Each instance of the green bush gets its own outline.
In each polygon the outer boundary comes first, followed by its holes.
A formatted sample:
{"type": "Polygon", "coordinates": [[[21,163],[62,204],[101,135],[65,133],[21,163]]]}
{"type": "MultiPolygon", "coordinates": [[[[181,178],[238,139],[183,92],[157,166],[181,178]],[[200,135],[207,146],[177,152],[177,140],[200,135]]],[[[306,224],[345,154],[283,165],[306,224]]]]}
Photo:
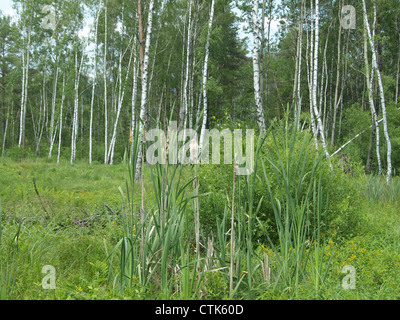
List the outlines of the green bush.
{"type": "Polygon", "coordinates": [[[200,220],[202,225],[206,230],[215,231],[217,218],[221,220],[224,214],[224,210],[227,203],[227,195],[231,198],[233,179],[233,165],[216,165],[209,164],[205,165],[200,165],[198,172],[200,189],[199,194],[207,194],[209,195],[199,198],[200,206],[200,220]]]}
{"type": "Polygon", "coordinates": [[[27,148],[19,147],[16,145],[6,150],[6,155],[11,159],[14,161],[21,161],[34,156],[34,152],[28,147],[27,148]]]}
{"type": "MultiPolygon", "coordinates": [[[[364,168],[359,164],[349,162],[345,165],[340,155],[336,155],[329,161],[324,158],[320,163],[316,171],[316,176],[321,176],[322,189],[324,194],[329,193],[329,207],[328,216],[325,222],[330,232],[349,237],[355,234],[360,204],[360,196],[361,188],[356,182],[356,177],[364,174],[364,168]]],[[[215,231],[217,218],[222,219],[225,206],[228,205],[227,198],[232,199],[233,165],[200,165],[198,173],[200,184],[200,193],[210,193],[208,197],[200,199],[201,223],[211,231],[215,231]]],[[[264,164],[266,173],[271,184],[271,191],[278,195],[279,187],[271,165],[267,159],[267,155],[276,157],[278,155],[273,144],[273,139],[270,133],[263,146],[258,165],[256,183],[254,193],[254,213],[261,200],[258,216],[263,225],[262,229],[255,223],[254,236],[255,240],[267,245],[267,239],[265,235],[266,229],[273,240],[277,238],[274,214],[271,203],[267,197],[267,187],[264,179],[261,179],[264,164]]],[[[316,149],[313,136],[308,130],[297,132],[293,153],[294,158],[299,157],[304,140],[307,154],[305,166],[305,172],[311,172],[315,158],[323,154],[322,148],[316,149]]],[[[289,142],[289,137],[286,136],[285,123],[282,121],[274,126],[273,130],[277,143],[280,157],[284,159],[284,144],[289,142]]],[[[239,177],[237,190],[243,197],[244,183],[244,177],[239,177]]],[[[293,161],[289,164],[291,173],[295,172],[297,164],[293,161]]],[[[297,185],[299,181],[295,181],[292,185],[297,185]]],[[[304,181],[306,185],[310,181],[304,181]]],[[[291,177],[297,180],[298,177],[291,177]]]]}

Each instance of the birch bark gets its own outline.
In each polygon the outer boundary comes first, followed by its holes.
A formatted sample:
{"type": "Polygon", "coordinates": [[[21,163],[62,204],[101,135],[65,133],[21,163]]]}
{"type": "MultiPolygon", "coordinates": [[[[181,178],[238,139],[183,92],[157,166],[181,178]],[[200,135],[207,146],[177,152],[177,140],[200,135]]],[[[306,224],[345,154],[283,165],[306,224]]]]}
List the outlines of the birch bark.
{"type": "Polygon", "coordinates": [[[104,93],[104,116],[105,128],[104,137],[105,141],[104,144],[105,148],[104,163],[107,164],[108,139],[108,107],[107,102],[108,104],[107,87],[107,7],[105,3],[105,33],[104,52],[103,71],[104,93]]]}
{"type": "MultiPolygon", "coordinates": [[[[51,115],[50,124],[49,141],[49,145],[50,143],[48,158],[51,158],[52,154],[53,144],[54,146],[54,140],[56,135],[56,131],[54,129],[55,108],[56,101],[57,87],[58,75],[59,71],[58,66],[56,66],[54,79],[53,90],[52,98],[51,115]]],[[[58,57],[56,60],[56,65],[58,61],[58,57]]]]}
{"type": "Polygon", "coordinates": [[[257,116],[257,122],[260,129],[265,130],[265,120],[263,108],[261,99],[260,84],[260,63],[259,59],[260,51],[259,45],[260,41],[259,27],[258,8],[258,0],[254,0],[253,7],[252,17],[253,23],[253,71],[254,87],[255,101],[257,116]]]}
{"type": "Polygon", "coordinates": [[[382,172],[382,167],[380,155],[380,131],[378,122],[378,118],[374,102],[373,95],[373,70],[370,77],[369,63],[368,59],[367,36],[366,30],[364,27],[364,57],[366,72],[366,79],[368,95],[368,99],[371,111],[372,119],[374,124],[373,129],[375,129],[376,135],[376,152],[377,156],[378,168],[379,176],[382,172]]]}
{"type": "Polygon", "coordinates": [[[59,163],[61,150],[62,134],[62,127],[63,107],[65,96],[65,73],[63,77],[63,78],[62,97],[60,109],[59,128],[59,134],[58,145],[58,149],[57,164],[59,163]]]}
{"type": "MultiPolygon", "coordinates": [[[[148,12],[148,16],[145,46],[143,55],[142,68],[142,81],[141,104],[139,120],[139,141],[141,141],[144,133],[146,112],[147,104],[147,85],[149,57],[149,55],[151,40],[153,14],[154,0],[150,0],[148,12]]],[[[140,180],[142,166],[143,148],[143,144],[139,142],[139,146],[137,162],[135,176],[135,180],[138,181],[140,180]]],[[[144,31],[141,28],[143,27],[139,19],[139,34],[144,31]]],[[[141,11],[141,0],[139,0],[140,8],[141,11]]],[[[141,19],[141,12],[139,15],[140,19],[141,19]]],[[[142,49],[142,42],[141,47],[142,49]]]]}
{"type": "Polygon", "coordinates": [[[337,116],[337,112],[339,104],[338,94],[339,90],[340,73],[341,59],[341,47],[342,25],[342,19],[341,8],[343,4],[343,0],[342,0],[341,5],[339,9],[339,21],[340,23],[338,35],[337,54],[337,59],[336,68],[337,66],[336,75],[336,79],[335,96],[334,101],[333,118],[332,125],[331,142],[331,146],[335,145],[334,144],[335,139],[335,135],[337,116]]]}
{"type": "MultiPolygon", "coordinates": [[[[391,181],[392,169],[391,156],[392,150],[391,143],[388,131],[387,116],[385,98],[382,80],[379,68],[378,68],[376,51],[374,42],[372,37],[368,19],[365,0],[362,0],[363,5],[364,21],[364,28],[366,29],[371,49],[372,53],[372,67],[377,77],[380,96],[380,100],[383,120],[383,126],[384,134],[387,145],[387,170],[386,181],[389,186],[391,181]]],[[[374,6],[376,9],[375,2],[374,2],[374,6]]]]}
{"type": "Polygon", "coordinates": [[[203,119],[201,128],[199,148],[199,154],[201,158],[201,153],[204,145],[206,125],[207,122],[208,110],[207,91],[206,86],[207,82],[208,66],[209,52],[211,32],[214,14],[215,0],[212,0],[211,6],[210,17],[208,27],[208,31],[206,45],[206,51],[203,70],[202,80],[203,102],[203,119]]]}
{"type": "Polygon", "coordinates": [[[318,129],[321,139],[321,143],[326,156],[329,158],[329,153],[327,149],[325,138],[325,132],[320,113],[318,109],[317,100],[318,76],[318,60],[319,38],[319,0],[315,0],[315,38],[313,62],[313,80],[312,99],[313,109],[317,123],[318,129]]]}
{"type": "MultiPolygon", "coordinates": [[[[76,48],[75,57],[75,69],[74,90],[75,94],[74,99],[73,123],[72,127],[71,142],[71,161],[70,159],[71,165],[76,159],[76,144],[78,133],[78,128],[79,124],[78,120],[79,108],[79,89],[80,77],[82,70],[84,59],[84,51],[82,54],[80,62],[78,67],[78,51],[76,48]]],[[[88,39],[87,38],[84,48],[86,47],[88,39]]]]}
{"type": "Polygon", "coordinates": [[[23,62],[22,66],[23,68],[22,91],[21,102],[20,125],[19,142],[19,146],[20,148],[22,143],[25,147],[25,124],[27,104],[28,87],[29,71],[30,52],[31,34],[31,28],[29,25],[28,32],[28,41],[26,49],[26,61],[24,61],[24,53],[22,56],[23,62]]]}
{"type": "Polygon", "coordinates": [[[95,34],[94,33],[95,41],[94,72],[93,79],[92,92],[90,110],[89,136],[89,164],[92,164],[92,145],[93,141],[92,137],[93,133],[93,109],[95,93],[95,89],[97,85],[97,63],[98,41],[98,25],[101,7],[100,8],[101,2],[101,0],[99,2],[98,9],[96,17],[95,34]]]}
{"type": "MultiPolygon", "coordinates": [[[[113,164],[114,153],[117,134],[117,128],[119,120],[123,102],[125,93],[125,88],[129,72],[127,71],[125,78],[125,81],[122,81],[122,75],[121,71],[122,63],[122,55],[120,56],[119,67],[119,79],[120,77],[119,84],[118,105],[116,118],[114,124],[112,138],[110,144],[110,148],[108,154],[108,160],[109,164],[113,164]]],[[[129,58],[128,69],[129,71],[134,51],[135,50],[131,50],[130,59],[129,58]]],[[[133,47],[135,47],[135,40],[134,42],[133,47]]]]}

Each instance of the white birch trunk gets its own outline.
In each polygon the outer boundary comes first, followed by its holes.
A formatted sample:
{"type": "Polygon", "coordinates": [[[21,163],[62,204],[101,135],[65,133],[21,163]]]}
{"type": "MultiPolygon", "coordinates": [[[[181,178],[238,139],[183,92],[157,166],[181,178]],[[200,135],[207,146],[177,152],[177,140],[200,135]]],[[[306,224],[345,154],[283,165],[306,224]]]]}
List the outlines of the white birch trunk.
{"type": "Polygon", "coordinates": [[[253,69],[254,87],[255,101],[257,116],[257,121],[258,125],[261,130],[265,130],[266,126],[265,125],[265,119],[264,114],[261,97],[260,86],[260,63],[259,58],[260,52],[259,46],[260,38],[259,31],[258,4],[258,0],[254,0],[253,7],[252,17],[253,23],[253,69]]]}
{"type": "Polygon", "coordinates": [[[104,54],[103,68],[104,90],[104,114],[105,130],[104,134],[105,140],[105,148],[104,163],[107,164],[108,139],[108,112],[107,99],[108,101],[107,92],[107,7],[105,7],[105,33],[104,54]]]}
{"type": "MultiPolygon", "coordinates": [[[[149,58],[149,54],[150,48],[152,27],[154,0],[150,0],[148,12],[148,20],[146,36],[145,47],[143,59],[142,87],[141,98],[141,105],[139,123],[139,141],[141,141],[144,132],[146,116],[147,100],[147,86],[149,58]]],[[[142,164],[143,150],[142,151],[143,144],[139,142],[139,146],[137,162],[135,175],[135,179],[137,182],[140,178],[141,168],[142,164]]]]}
{"type": "MultiPolygon", "coordinates": [[[[161,33],[160,31],[163,25],[162,17],[159,22],[158,32],[156,32],[157,35],[155,43],[153,47],[154,52],[154,56],[152,61],[151,72],[150,77],[148,81],[148,86],[147,95],[149,95],[150,97],[152,90],[153,78],[154,74],[155,66],[157,54],[157,50],[159,41],[159,38],[161,33]]],[[[151,111],[148,107],[146,110],[146,121],[148,120],[149,116],[149,114],[151,111]]]]}
{"type": "Polygon", "coordinates": [[[61,150],[62,136],[62,123],[63,111],[63,107],[65,96],[65,73],[63,77],[63,78],[62,97],[60,109],[59,128],[59,134],[58,145],[58,149],[57,164],[59,163],[61,150]]]}
{"type": "Polygon", "coordinates": [[[20,122],[19,141],[19,147],[21,146],[23,133],[23,117],[25,110],[24,112],[25,97],[24,99],[25,87],[25,74],[26,70],[25,63],[25,55],[24,53],[20,56],[22,56],[22,80],[21,99],[20,118],[20,122]]]}
{"type": "Polygon", "coordinates": [[[192,64],[192,72],[190,77],[189,90],[189,98],[190,102],[189,115],[189,128],[192,129],[193,129],[193,121],[194,101],[194,72],[196,64],[196,58],[194,54],[192,64]]]}
{"type": "Polygon", "coordinates": [[[75,69],[74,92],[75,92],[74,101],[73,122],[71,140],[71,159],[70,161],[72,165],[75,160],[76,160],[76,144],[78,133],[79,121],[78,123],[79,105],[79,90],[80,76],[82,69],[84,58],[84,52],[82,52],[82,55],[79,66],[78,68],[78,62],[77,51],[76,49],[75,56],[75,69]]]}
{"type": "MultiPolygon", "coordinates": [[[[35,157],[37,157],[38,156],[39,148],[45,123],[46,121],[46,105],[47,103],[45,86],[46,78],[45,68],[44,67],[44,72],[42,88],[42,94],[41,101],[40,106],[41,104],[40,110],[40,114],[37,129],[33,131],[35,131],[36,143],[35,157]],[[43,119],[42,116],[42,109],[43,111],[43,119]]],[[[33,118],[33,111],[31,111],[32,113],[32,120],[33,118]]]]}
{"type": "Polygon", "coordinates": [[[386,180],[388,185],[390,185],[392,172],[391,154],[392,150],[391,143],[388,131],[387,119],[386,106],[383,86],[380,71],[378,67],[375,46],[371,33],[370,27],[369,25],[366,7],[365,0],[362,0],[363,2],[364,21],[367,32],[372,53],[372,67],[377,77],[380,94],[380,98],[381,106],[383,121],[383,126],[384,134],[387,145],[387,171],[386,180]]]}
{"type": "Polygon", "coordinates": [[[21,144],[25,144],[25,123],[27,104],[28,85],[29,73],[30,50],[31,31],[31,27],[29,27],[28,34],[28,42],[26,50],[26,63],[24,66],[24,57],[23,60],[23,82],[22,93],[23,91],[22,97],[21,108],[20,123],[19,146],[20,148],[21,144]]]}
{"type": "Polygon", "coordinates": [[[2,151],[2,155],[0,156],[4,157],[5,145],[7,132],[9,119],[10,108],[10,104],[8,104],[7,111],[5,126],[4,132],[3,134],[2,151]]]}
{"type": "Polygon", "coordinates": [[[206,45],[206,50],[204,63],[202,80],[203,102],[203,119],[201,129],[199,148],[199,154],[201,158],[201,153],[204,145],[206,125],[207,121],[208,106],[206,85],[207,83],[208,65],[209,53],[210,41],[212,25],[214,14],[215,0],[212,0],[208,30],[206,45]]]}
{"type": "MultiPolygon", "coordinates": [[[[137,84],[138,72],[139,68],[137,66],[137,60],[136,45],[133,49],[135,52],[135,56],[133,66],[133,84],[132,88],[131,107],[131,131],[132,137],[134,136],[135,128],[135,124],[136,118],[135,120],[136,106],[137,84]]],[[[133,148],[133,139],[131,143],[131,144],[133,148]]]]}
{"type": "MultiPolygon", "coordinates": [[[[121,70],[122,66],[122,55],[120,56],[119,67],[119,79],[120,77],[119,84],[118,105],[116,118],[114,123],[112,139],[111,139],[109,152],[108,155],[108,160],[109,164],[113,164],[114,153],[116,140],[117,136],[117,129],[120,115],[124,98],[125,92],[125,87],[129,73],[131,63],[134,50],[131,50],[131,53],[128,65],[128,70],[125,77],[125,81],[122,81],[122,74],[121,70]]],[[[136,45],[136,44],[136,40],[133,44],[134,49],[136,45]]]]}
{"type": "Polygon", "coordinates": [[[72,165],[75,160],[76,156],[76,139],[78,127],[78,85],[78,65],[77,52],[76,50],[75,57],[75,75],[74,86],[75,94],[74,101],[73,122],[72,126],[71,143],[71,157],[70,161],[72,165]]]}
{"type": "Polygon", "coordinates": [[[100,4],[101,6],[101,0],[99,2],[98,9],[96,17],[95,34],[95,55],[94,60],[95,58],[94,71],[93,81],[92,92],[90,109],[90,113],[89,134],[89,164],[92,164],[92,145],[93,123],[93,108],[94,102],[95,90],[97,83],[97,61],[98,41],[97,37],[98,33],[98,23],[101,9],[100,4]]]}
{"type": "MultiPolygon", "coordinates": [[[[89,134],[89,164],[92,164],[92,142],[93,122],[93,108],[95,91],[97,75],[97,62],[95,62],[95,74],[93,78],[92,95],[91,99],[90,112],[89,134]]],[[[97,48],[97,43],[96,45],[96,50],[97,48]]],[[[96,60],[98,59],[96,58],[95,58],[96,60]]]]}
{"type": "MultiPolygon", "coordinates": [[[[51,158],[52,155],[52,151],[56,134],[56,130],[54,130],[55,107],[56,101],[57,88],[58,74],[59,70],[57,65],[56,67],[53,88],[52,100],[51,115],[50,123],[49,142],[50,144],[48,158],[51,158]]],[[[58,57],[56,62],[57,63],[58,61],[58,57]]]]}
{"type": "MultiPolygon", "coordinates": [[[[309,33],[307,30],[307,40],[306,53],[307,73],[307,77],[309,92],[309,105],[311,121],[311,128],[313,133],[314,139],[315,147],[318,148],[318,133],[317,128],[315,124],[315,120],[314,115],[312,104],[313,99],[312,97],[313,83],[312,79],[313,51],[313,20],[311,16],[310,30],[311,28],[311,34],[309,37],[309,33]]],[[[311,13],[313,10],[313,5],[311,0],[311,13]]]]}
{"type": "Polygon", "coordinates": [[[298,39],[297,44],[297,51],[296,68],[294,86],[293,94],[294,114],[295,123],[299,129],[300,123],[299,119],[301,112],[301,73],[302,53],[303,31],[303,20],[304,12],[303,14],[304,6],[304,0],[302,0],[301,5],[299,23],[298,39]]]}
{"type": "Polygon", "coordinates": [[[189,78],[190,60],[192,48],[191,46],[192,32],[192,22],[191,18],[192,4],[193,0],[190,0],[189,5],[189,12],[188,29],[187,42],[186,63],[186,67],[184,80],[183,91],[183,104],[181,116],[181,123],[183,124],[184,136],[184,141],[186,140],[186,136],[187,118],[189,98],[188,90],[189,78]]]}
{"type": "MultiPolygon", "coordinates": [[[[340,22],[338,38],[337,53],[337,59],[336,68],[337,66],[336,75],[336,79],[335,96],[334,101],[333,120],[332,125],[331,142],[331,146],[334,146],[337,117],[337,112],[340,100],[338,96],[339,92],[340,71],[341,63],[341,46],[342,28],[341,24],[342,22],[342,18],[341,9],[339,9],[339,24],[340,22]]],[[[341,6],[343,5],[343,1],[341,1],[341,6]]]]}
{"type": "Polygon", "coordinates": [[[319,0],[315,0],[315,38],[313,62],[313,80],[312,97],[313,109],[314,113],[317,123],[318,129],[321,139],[321,143],[326,156],[329,158],[329,153],[327,149],[325,138],[325,132],[322,121],[320,113],[318,109],[317,97],[318,79],[318,60],[319,38],[319,0]]]}
{"type": "Polygon", "coordinates": [[[371,111],[372,119],[375,125],[376,135],[376,152],[377,156],[378,168],[379,176],[382,172],[382,167],[380,155],[380,131],[378,122],[378,118],[376,110],[374,103],[373,94],[373,70],[370,77],[370,72],[368,58],[367,37],[366,28],[364,28],[364,57],[366,72],[366,79],[368,95],[368,99],[371,111]]]}

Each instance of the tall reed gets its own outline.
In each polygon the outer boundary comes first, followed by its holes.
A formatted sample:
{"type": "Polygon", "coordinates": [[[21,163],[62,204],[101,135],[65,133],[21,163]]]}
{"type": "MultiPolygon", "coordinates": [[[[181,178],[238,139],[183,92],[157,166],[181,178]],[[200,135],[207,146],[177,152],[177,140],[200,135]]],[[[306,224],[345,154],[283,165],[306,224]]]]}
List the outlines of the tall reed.
{"type": "Polygon", "coordinates": [[[22,221],[22,216],[19,220],[17,230],[9,243],[5,243],[3,237],[3,223],[1,201],[0,203],[0,300],[7,300],[12,298],[14,291],[16,279],[18,264],[18,244],[20,233],[22,221]]]}
{"type": "Polygon", "coordinates": [[[263,170],[263,180],[266,184],[267,200],[271,203],[274,215],[278,238],[277,243],[273,241],[267,231],[266,235],[273,250],[279,267],[276,279],[275,287],[279,284],[283,285],[294,295],[300,283],[305,277],[309,260],[313,261],[310,265],[316,288],[319,288],[320,283],[325,279],[322,271],[323,261],[323,245],[321,237],[321,232],[324,216],[327,212],[329,197],[324,202],[321,181],[316,171],[324,155],[314,157],[311,169],[307,169],[309,153],[308,146],[311,142],[310,137],[305,134],[299,152],[295,150],[298,134],[296,125],[290,126],[287,120],[282,131],[278,126],[272,132],[272,145],[268,147],[266,158],[273,175],[266,171],[266,163],[262,162],[263,170]],[[276,132],[282,132],[281,136],[277,139],[276,132]]]}
{"type": "MultiPolygon", "coordinates": [[[[205,208],[199,208],[198,195],[197,163],[193,164],[194,174],[188,175],[180,161],[153,164],[150,169],[151,190],[146,190],[143,177],[140,190],[136,190],[135,173],[138,145],[144,139],[136,132],[133,138],[131,156],[128,167],[129,176],[125,193],[120,189],[129,209],[122,216],[122,236],[117,235],[117,244],[108,255],[110,263],[110,275],[116,288],[123,292],[131,287],[136,278],[144,289],[153,285],[165,300],[175,297],[187,299],[200,298],[213,277],[208,275],[216,273],[225,280],[226,287],[220,289],[225,297],[246,296],[251,299],[260,285],[259,279],[270,282],[269,267],[265,256],[257,256],[253,239],[256,223],[259,223],[274,253],[278,268],[274,273],[274,287],[290,291],[291,296],[295,296],[298,287],[307,277],[311,277],[317,292],[325,278],[328,264],[324,259],[322,229],[329,200],[324,194],[322,183],[317,171],[323,156],[314,155],[314,159],[309,160],[310,154],[309,147],[312,143],[311,137],[305,134],[303,139],[299,139],[296,125],[291,126],[287,122],[280,126],[272,124],[269,131],[260,133],[255,151],[254,170],[249,176],[236,176],[237,166],[233,165],[232,198],[228,196],[222,218],[218,219],[215,233],[205,236],[200,225],[200,214],[205,208]],[[273,211],[278,238],[275,242],[258,217],[262,201],[269,201],[273,211]],[[260,182],[265,185],[265,197],[255,201],[255,188],[260,182]],[[117,257],[118,265],[117,271],[112,269],[113,257],[117,257]],[[140,204],[133,204],[137,194],[141,195],[140,204]]],[[[168,131],[167,142],[175,139],[173,131],[168,131]]],[[[144,144],[143,155],[146,149],[144,144]]]]}
{"type": "MultiPolygon", "coordinates": [[[[190,187],[197,177],[193,177],[187,181],[183,181],[183,164],[171,162],[153,164],[150,169],[152,186],[151,195],[146,203],[149,207],[145,206],[144,178],[141,182],[141,199],[140,214],[135,210],[134,201],[135,187],[137,183],[135,179],[135,172],[138,150],[138,145],[142,139],[136,131],[134,136],[132,158],[129,165],[129,182],[126,187],[126,200],[128,204],[129,212],[123,215],[122,221],[123,231],[122,237],[108,256],[111,264],[113,258],[117,253],[119,261],[119,270],[115,273],[110,269],[113,274],[115,287],[122,291],[132,286],[132,280],[137,278],[143,287],[147,287],[152,283],[159,287],[163,297],[167,299],[173,295],[176,281],[180,282],[183,289],[183,296],[187,298],[195,296],[199,289],[202,277],[200,272],[194,277],[189,276],[194,274],[199,260],[200,249],[197,243],[197,252],[193,259],[191,247],[192,241],[198,242],[199,236],[197,230],[195,240],[192,236],[193,230],[190,221],[196,220],[196,217],[189,217],[190,212],[196,213],[196,206],[192,207],[194,200],[198,197],[196,187],[193,191],[190,187]]],[[[168,139],[173,140],[175,133],[168,131],[168,139]]],[[[143,158],[146,150],[144,145],[143,150],[143,158]]],[[[142,165],[142,171],[146,167],[142,165]]]]}

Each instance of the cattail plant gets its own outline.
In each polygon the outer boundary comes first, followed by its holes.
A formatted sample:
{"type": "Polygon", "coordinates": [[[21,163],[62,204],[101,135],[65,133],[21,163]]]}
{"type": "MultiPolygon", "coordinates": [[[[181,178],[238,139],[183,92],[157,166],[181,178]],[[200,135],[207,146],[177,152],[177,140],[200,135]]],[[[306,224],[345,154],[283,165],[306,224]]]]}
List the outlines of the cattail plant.
{"type": "MultiPolygon", "coordinates": [[[[123,235],[109,255],[110,263],[114,255],[118,253],[119,265],[118,273],[114,277],[114,285],[122,292],[132,285],[132,279],[137,277],[143,287],[148,287],[149,283],[157,284],[164,298],[169,298],[176,293],[177,283],[175,278],[179,277],[185,298],[194,297],[198,292],[202,278],[202,272],[196,272],[196,266],[199,262],[200,246],[200,229],[198,204],[195,208],[196,232],[195,240],[197,244],[196,253],[194,260],[190,245],[193,233],[190,224],[188,226],[190,205],[198,196],[198,190],[196,183],[193,192],[188,189],[196,180],[196,176],[183,183],[183,165],[174,161],[158,163],[151,166],[152,193],[149,197],[150,205],[146,206],[144,182],[144,164],[142,167],[140,216],[134,211],[134,203],[135,170],[139,143],[143,143],[143,160],[146,150],[144,142],[144,132],[142,137],[136,132],[133,143],[133,154],[129,168],[129,183],[127,183],[127,200],[130,210],[128,217],[123,216],[122,220],[123,230],[123,235]]],[[[174,157],[170,148],[176,137],[176,132],[169,128],[164,150],[166,159],[174,157]]]]}
{"type": "Polygon", "coordinates": [[[263,168],[263,176],[267,189],[267,195],[273,209],[278,237],[277,243],[273,241],[266,230],[265,233],[274,252],[278,266],[276,287],[279,283],[283,285],[295,294],[298,286],[304,278],[308,263],[312,258],[311,271],[314,276],[316,289],[323,280],[322,266],[323,262],[323,245],[321,237],[321,230],[324,217],[328,209],[328,197],[324,205],[321,181],[318,177],[317,170],[323,155],[314,157],[311,169],[307,169],[308,157],[308,151],[307,146],[312,143],[310,137],[305,135],[301,145],[300,153],[294,153],[297,140],[297,126],[295,125],[290,128],[287,119],[278,143],[275,131],[282,132],[281,127],[276,127],[272,134],[272,145],[268,147],[266,159],[273,174],[267,173],[264,162],[262,162],[263,168]],[[313,248],[307,251],[306,244],[311,242],[315,244],[313,248]],[[273,191],[272,182],[277,185],[277,191],[273,191]]]}
{"type": "Polygon", "coordinates": [[[269,266],[269,259],[267,253],[264,253],[264,259],[261,263],[262,273],[263,273],[263,277],[268,284],[270,283],[271,268],[269,266]]]}
{"type": "Polygon", "coordinates": [[[233,273],[234,263],[235,243],[235,230],[234,226],[235,218],[235,193],[236,179],[237,167],[236,160],[234,164],[233,177],[233,183],[232,200],[232,204],[231,225],[231,249],[230,270],[230,294],[234,293],[233,292],[233,273]]]}

